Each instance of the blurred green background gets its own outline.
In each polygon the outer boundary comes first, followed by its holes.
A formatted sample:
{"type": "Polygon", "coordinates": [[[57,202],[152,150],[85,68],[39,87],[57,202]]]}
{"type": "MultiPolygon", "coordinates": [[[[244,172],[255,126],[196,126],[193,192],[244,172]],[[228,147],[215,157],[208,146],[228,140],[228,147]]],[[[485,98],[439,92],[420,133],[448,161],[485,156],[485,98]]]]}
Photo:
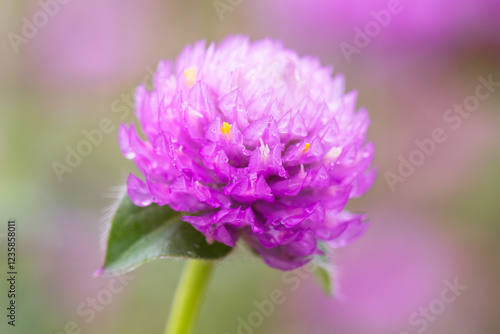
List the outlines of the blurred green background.
{"type": "Polygon", "coordinates": [[[135,121],[129,102],[137,85],[148,80],[160,59],[174,59],[185,45],[200,39],[216,42],[229,34],[248,34],[252,40],[267,37],[279,38],[302,55],[312,54],[346,76],[347,90],[358,90],[358,107],[365,106],[371,113],[370,137],[376,148],[375,165],[380,169],[375,185],[367,195],[349,204],[351,210],[367,212],[372,224],[364,238],[334,254],[337,296],[333,301],[324,297],[312,278],[298,273],[285,274],[267,267],[241,249],[237,257],[218,266],[195,333],[343,333],[397,334],[412,333],[497,334],[500,330],[500,268],[498,258],[500,247],[500,89],[496,90],[454,130],[443,118],[448,109],[474,94],[480,76],[500,82],[500,7],[497,1],[398,1],[398,9],[383,21],[375,20],[390,9],[389,1],[300,1],[296,0],[214,1],[177,0],[149,1],[116,0],[24,1],[3,0],[0,4],[0,186],[0,278],[5,276],[7,219],[16,218],[18,230],[18,312],[16,328],[6,325],[7,287],[5,278],[0,285],[1,333],[76,333],[71,322],[83,333],[162,333],[183,262],[162,260],[150,263],[127,275],[126,285],[110,294],[109,286],[122,287],[113,277],[91,277],[103,259],[100,216],[112,200],[106,196],[112,187],[120,185],[135,167],[121,155],[116,139],[119,123],[135,121]],[[401,157],[407,159],[418,147],[414,141],[428,139],[435,128],[443,128],[447,138],[415,171],[391,191],[385,175],[398,172],[401,157]],[[53,168],[54,162],[65,163],[68,147],[74,150],[85,137],[83,132],[98,128],[102,119],[111,119],[113,129],[79,164],[59,180],[53,168]],[[283,291],[286,301],[250,330],[240,328],[239,316],[247,322],[262,301],[269,299],[274,289],[283,291]],[[411,319],[421,319],[420,308],[437,307],[443,289],[456,279],[467,288],[435,316],[417,326],[411,319]],[[355,44],[359,29],[365,31],[373,26],[367,43],[355,44]],[[356,47],[358,51],[345,57],[345,44],[356,47]],[[93,312],[88,311],[93,299],[98,301],[93,312]]]}

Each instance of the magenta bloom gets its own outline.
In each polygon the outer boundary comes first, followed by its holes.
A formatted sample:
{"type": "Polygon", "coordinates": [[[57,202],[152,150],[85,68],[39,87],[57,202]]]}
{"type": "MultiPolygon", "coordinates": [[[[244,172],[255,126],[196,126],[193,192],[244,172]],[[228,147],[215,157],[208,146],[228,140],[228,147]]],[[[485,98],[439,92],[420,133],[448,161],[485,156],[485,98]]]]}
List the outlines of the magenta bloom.
{"type": "Polygon", "coordinates": [[[363,215],[342,211],[349,198],[360,196],[370,188],[376,172],[369,170],[374,151],[372,143],[365,145],[365,136],[370,121],[367,111],[362,109],[355,112],[356,92],[344,93],[344,79],[341,75],[331,78],[332,68],[323,68],[317,58],[299,56],[293,51],[285,49],[280,42],[267,39],[252,43],[245,37],[232,35],[216,46],[212,43],[207,50],[203,41],[184,49],[175,63],[165,61],[160,63],[153,81],[154,91],[148,91],[143,84],[136,92],[136,113],[147,141],[140,140],[133,125],[121,127],[119,137],[121,148],[126,157],[134,160],[146,181],[130,175],[127,183],[129,196],[137,206],[146,206],[154,202],[160,205],[168,205],[176,210],[195,214],[182,217],[206,236],[209,242],[216,240],[233,247],[240,236],[273,267],[284,270],[294,269],[308,262],[319,250],[317,241],[324,241],[333,247],[343,246],[360,236],[366,228],[363,215]]]}

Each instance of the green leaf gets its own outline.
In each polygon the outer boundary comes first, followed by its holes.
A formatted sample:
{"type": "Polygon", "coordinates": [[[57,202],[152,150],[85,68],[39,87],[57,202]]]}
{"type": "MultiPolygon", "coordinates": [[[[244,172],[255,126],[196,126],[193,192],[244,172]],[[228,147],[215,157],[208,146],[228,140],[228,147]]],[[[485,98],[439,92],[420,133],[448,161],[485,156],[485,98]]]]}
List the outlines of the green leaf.
{"type": "Polygon", "coordinates": [[[168,206],[160,206],[156,204],[152,204],[146,207],[139,207],[132,203],[129,197],[125,194],[113,216],[110,227],[104,264],[100,272],[125,272],[133,269],[148,261],[161,258],[192,258],[214,260],[222,257],[228,254],[232,248],[216,241],[209,245],[204,236],[190,224],[181,220],[181,216],[187,214],[175,211],[168,206]]]}
{"type": "Polygon", "coordinates": [[[330,297],[334,297],[333,280],[333,270],[329,256],[331,251],[328,246],[324,243],[320,243],[319,247],[324,253],[324,255],[318,255],[314,257],[313,262],[316,267],[314,271],[317,280],[326,295],[330,297]]]}

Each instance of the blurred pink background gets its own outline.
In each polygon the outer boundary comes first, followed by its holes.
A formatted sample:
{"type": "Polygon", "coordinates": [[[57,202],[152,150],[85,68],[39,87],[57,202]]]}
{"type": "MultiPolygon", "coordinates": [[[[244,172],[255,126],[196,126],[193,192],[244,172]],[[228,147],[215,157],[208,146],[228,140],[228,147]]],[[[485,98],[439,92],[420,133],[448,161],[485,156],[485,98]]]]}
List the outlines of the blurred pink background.
{"type": "MultiPolygon", "coordinates": [[[[500,90],[495,90],[454,130],[443,118],[448,109],[473,95],[481,77],[500,81],[500,2],[491,0],[468,1],[356,1],[297,0],[224,1],[226,12],[217,11],[213,1],[94,1],[72,0],[53,8],[53,16],[46,14],[48,22],[16,49],[11,43],[13,33],[21,37],[25,18],[30,21],[44,9],[38,1],[4,1],[0,6],[1,57],[0,96],[0,216],[3,222],[16,217],[19,231],[19,331],[25,333],[60,333],[73,320],[84,333],[161,333],[183,262],[177,261],[155,261],[131,273],[131,281],[89,320],[78,311],[80,305],[100,296],[113,278],[91,278],[102,259],[100,215],[111,200],[105,197],[111,187],[121,184],[134,166],[122,157],[116,141],[118,124],[135,120],[129,103],[135,87],[148,78],[161,59],[174,59],[184,46],[199,39],[218,41],[228,34],[247,34],[253,39],[268,37],[278,38],[302,55],[317,55],[323,63],[346,75],[347,89],[359,92],[358,107],[365,106],[371,114],[370,136],[376,147],[375,165],[380,169],[375,186],[366,196],[350,204],[350,210],[367,212],[372,224],[366,235],[356,243],[334,254],[336,299],[326,299],[312,277],[303,278],[295,292],[283,279],[283,273],[268,268],[258,260],[230,262],[217,268],[196,333],[238,333],[238,316],[247,321],[256,308],[254,303],[269,299],[273,289],[281,289],[287,298],[253,333],[311,333],[390,334],[417,333],[420,327],[411,323],[410,316],[439,298],[447,280],[457,280],[467,288],[425,327],[424,333],[499,333],[500,291],[496,284],[500,279],[500,269],[496,255],[500,250],[500,113],[500,90]],[[53,161],[64,162],[68,150],[85,138],[81,131],[98,128],[103,118],[109,118],[114,127],[81,163],[59,181],[53,170],[53,161]],[[414,141],[429,138],[435,128],[443,128],[447,139],[392,191],[385,174],[398,172],[401,157],[407,159],[418,147],[414,141]],[[356,46],[357,27],[366,34],[366,26],[378,27],[364,47],[356,46]],[[384,27],[375,17],[390,13],[389,8],[398,8],[384,27]],[[360,51],[346,57],[341,45],[354,46],[360,51]],[[115,111],[117,107],[128,112],[122,120],[115,111]]],[[[4,247],[1,237],[5,227],[0,227],[0,248],[4,247]]],[[[0,263],[5,263],[4,251],[0,252],[0,263]]],[[[0,327],[11,333],[4,321],[0,327]]],[[[243,248],[239,256],[249,256],[243,248]]]]}

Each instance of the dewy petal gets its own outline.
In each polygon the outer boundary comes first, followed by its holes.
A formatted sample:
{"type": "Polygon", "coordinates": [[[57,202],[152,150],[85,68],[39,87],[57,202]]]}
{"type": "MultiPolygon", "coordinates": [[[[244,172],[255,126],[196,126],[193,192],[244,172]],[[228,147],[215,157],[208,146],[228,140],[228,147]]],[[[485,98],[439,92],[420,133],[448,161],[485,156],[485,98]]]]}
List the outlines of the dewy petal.
{"type": "Polygon", "coordinates": [[[302,115],[299,111],[292,113],[292,111],[289,111],[283,115],[278,122],[278,126],[281,140],[285,142],[292,140],[301,140],[307,136],[307,132],[304,119],[302,115]]]}
{"type": "Polygon", "coordinates": [[[253,224],[254,218],[252,210],[249,208],[243,210],[240,208],[224,208],[217,211],[208,212],[198,216],[186,216],[182,217],[183,220],[191,223],[196,228],[207,236],[209,241],[214,240],[221,242],[229,246],[234,247],[239,233],[240,228],[251,225],[253,224]]]}
{"type": "Polygon", "coordinates": [[[301,224],[306,225],[312,223],[316,223],[324,220],[325,214],[324,209],[321,203],[315,203],[308,207],[294,207],[279,203],[274,203],[272,204],[260,201],[254,204],[254,209],[267,220],[267,223],[272,226],[282,225],[289,228],[301,224]]]}
{"type": "Polygon", "coordinates": [[[254,150],[251,155],[248,167],[250,171],[255,172],[259,175],[266,177],[273,175],[277,175],[281,177],[287,177],[288,173],[287,172],[282,165],[281,155],[282,149],[282,145],[276,145],[271,148],[261,140],[261,144],[260,147],[254,150]]]}
{"type": "MultiPolygon", "coordinates": [[[[217,143],[216,148],[211,148],[211,150],[217,149],[222,150],[225,152],[232,166],[240,167],[241,166],[245,166],[248,162],[249,156],[251,152],[247,150],[243,144],[243,137],[237,126],[222,121],[220,116],[218,116],[208,124],[205,134],[205,138],[209,141],[217,143]]],[[[209,152],[201,152],[206,154],[209,152]]]]}
{"type": "Polygon", "coordinates": [[[336,227],[331,229],[331,234],[330,238],[333,238],[327,242],[331,247],[338,248],[343,247],[354,241],[360,237],[366,230],[369,226],[369,223],[363,221],[365,216],[361,214],[352,214],[348,212],[342,212],[342,213],[333,218],[327,219],[327,224],[332,224],[336,227]],[[336,232],[340,232],[336,235],[335,234],[336,232]]]}
{"type": "Polygon", "coordinates": [[[271,189],[266,182],[263,176],[258,177],[256,173],[251,173],[246,176],[236,180],[232,183],[227,186],[224,191],[226,195],[231,195],[237,201],[247,203],[251,203],[257,200],[261,199],[270,202],[274,201],[274,196],[271,191],[271,189]]]}
{"type": "Polygon", "coordinates": [[[343,246],[360,236],[367,227],[363,216],[347,213],[344,209],[349,199],[363,195],[374,182],[376,170],[371,167],[374,151],[373,143],[366,144],[366,134],[371,120],[365,109],[356,110],[357,91],[345,93],[345,78],[341,75],[332,76],[332,68],[322,66],[317,57],[300,57],[296,52],[286,49],[281,42],[270,39],[252,42],[246,36],[230,36],[216,45],[212,43],[207,49],[204,41],[185,47],[175,62],[161,61],[153,78],[154,89],[147,91],[145,85],[138,86],[135,96],[135,111],[144,135],[139,136],[133,125],[120,127],[118,138],[124,157],[134,160],[143,180],[130,174],[127,184],[129,196],[136,205],[169,205],[175,210],[196,214],[183,217],[206,237],[208,242],[219,241],[234,248],[240,235],[272,267],[288,270],[304,265],[318,252],[317,241],[326,241],[333,247],[343,246]]]}
{"type": "Polygon", "coordinates": [[[219,102],[218,106],[224,116],[226,121],[230,123],[236,123],[239,129],[245,129],[249,124],[247,114],[248,114],[246,109],[245,102],[241,93],[238,89],[234,89],[234,90],[221,98],[219,102]]]}
{"type": "Polygon", "coordinates": [[[127,191],[130,198],[133,203],[138,206],[144,207],[150,205],[153,201],[153,197],[150,192],[146,184],[141,180],[132,174],[129,175],[127,182],[127,191]]]}
{"type": "Polygon", "coordinates": [[[214,239],[231,247],[235,247],[238,235],[238,229],[235,227],[228,224],[219,224],[215,229],[213,233],[214,237],[214,239]]]}
{"type": "Polygon", "coordinates": [[[305,186],[307,181],[311,178],[311,171],[305,172],[301,168],[298,173],[288,178],[280,179],[275,179],[269,183],[273,193],[276,196],[295,196],[299,194],[305,186]]]}
{"type": "Polygon", "coordinates": [[[312,257],[316,252],[316,243],[317,241],[313,234],[309,232],[305,232],[295,236],[296,240],[289,242],[285,244],[270,248],[267,248],[262,245],[261,241],[251,234],[246,237],[247,242],[261,255],[266,263],[272,267],[282,270],[292,270],[300,267],[310,261],[312,257]]]}
{"type": "Polygon", "coordinates": [[[252,150],[256,148],[260,145],[260,140],[263,140],[268,146],[272,147],[280,143],[279,131],[276,122],[273,117],[265,116],[251,123],[243,132],[243,142],[246,147],[252,150]]]}
{"type": "Polygon", "coordinates": [[[273,90],[271,90],[266,93],[253,99],[248,106],[248,111],[249,121],[253,122],[262,117],[269,114],[269,111],[271,104],[273,96],[273,90]]]}
{"type": "Polygon", "coordinates": [[[147,142],[142,141],[137,134],[137,133],[133,124],[131,124],[129,129],[127,130],[126,126],[122,124],[119,131],[119,141],[120,147],[122,151],[126,158],[134,160],[134,161],[141,172],[146,173],[150,168],[155,166],[151,144],[147,142]]]}
{"type": "Polygon", "coordinates": [[[211,113],[205,90],[200,81],[194,85],[194,87],[190,90],[187,105],[183,109],[183,115],[185,127],[189,135],[193,139],[204,139],[205,128],[211,118],[211,113]]]}
{"type": "Polygon", "coordinates": [[[283,159],[285,167],[290,167],[302,164],[310,164],[321,161],[325,153],[323,145],[320,138],[314,136],[311,140],[305,139],[298,143],[294,145],[288,147],[283,154],[283,159]]]}

